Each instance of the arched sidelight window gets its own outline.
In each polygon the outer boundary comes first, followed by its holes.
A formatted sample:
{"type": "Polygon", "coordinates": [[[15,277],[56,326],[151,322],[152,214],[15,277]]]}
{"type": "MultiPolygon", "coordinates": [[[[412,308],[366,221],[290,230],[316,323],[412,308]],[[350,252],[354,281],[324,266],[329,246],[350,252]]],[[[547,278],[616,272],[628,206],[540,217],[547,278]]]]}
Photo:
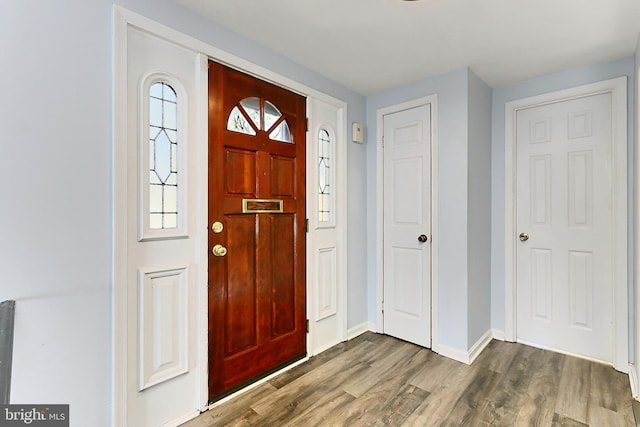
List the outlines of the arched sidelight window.
{"type": "Polygon", "coordinates": [[[172,229],[178,227],[178,101],[176,92],[173,87],[164,82],[156,82],[150,86],[149,95],[149,229],[172,229]]]}
{"type": "Polygon", "coordinates": [[[321,128],[318,134],[318,223],[326,223],[331,221],[332,208],[331,187],[331,158],[332,146],[331,135],[328,130],[321,128]]]}
{"type": "Polygon", "coordinates": [[[232,110],[227,121],[227,130],[254,136],[260,131],[267,133],[270,140],[288,143],[294,143],[293,138],[291,134],[289,126],[284,116],[273,103],[265,99],[256,97],[249,97],[240,101],[232,110]]]}

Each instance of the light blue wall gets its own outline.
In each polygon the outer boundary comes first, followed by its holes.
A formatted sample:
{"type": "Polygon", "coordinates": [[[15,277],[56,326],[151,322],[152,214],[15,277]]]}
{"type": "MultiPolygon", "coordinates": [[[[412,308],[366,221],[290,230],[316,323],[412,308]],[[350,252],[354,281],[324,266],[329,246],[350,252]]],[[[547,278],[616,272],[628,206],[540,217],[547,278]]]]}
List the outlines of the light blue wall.
{"type": "Polygon", "coordinates": [[[16,299],[16,316],[11,401],[15,403],[70,403],[74,426],[109,426],[111,394],[111,129],[111,9],[108,1],[67,0],[58,2],[6,1],[0,7],[0,65],[3,84],[0,105],[2,129],[3,166],[0,170],[0,178],[4,184],[0,221],[3,225],[0,266],[3,275],[0,285],[0,300],[16,299]]]}
{"type": "Polygon", "coordinates": [[[468,113],[469,117],[468,140],[468,269],[468,347],[473,346],[491,327],[491,199],[491,104],[492,90],[469,69],[469,92],[468,113]]]}
{"type": "Polygon", "coordinates": [[[367,246],[368,296],[368,318],[373,321],[376,317],[376,286],[377,250],[376,231],[377,213],[376,168],[377,163],[376,116],[379,109],[433,94],[438,94],[438,120],[437,124],[439,155],[438,159],[439,177],[439,233],[433,235],[433,239],[438,239],[440,247],[439,264],[439,325],[440,343],[454,348],[467,350],[467,191],[468,187],[467,176],[467,69],[460,69],[447,74],[423,80],[395,89],[367,97],[367,168],[368,172],[367,203],[367,226],[369,241],[367,246]]]}
{"type": "MultiPolygon", "coordinates": [[[[69,403],[71,407],[71,426],[110,426],[112,366],[111,328],[112,250],[112,0],[61,0],[56,2],[11,1],[0,5],[0,70],[4,83],[1,104],[3,161],[0,177],[4,183],[0,222],[4,224],[2,238],[0,300],[13,299],[17,300],[12,399],[15,403],[69,403]]],[[[194,14],[169,0],[128,0],[117,3],[146,16],[348,103],[348,122],[365,122],[365,101],[363,97],[275,53],[194,14]]],[[[366,322],[366,228],[363,219],[366,215],[366,147],[348,143],[349,193],[349,326],[366,322]]]]}
{"type": "MultiPolygon", "coordinates": [[[[632,241],[633,231],[632,214],[633,202],[634,114],[634,89],[634,59],[630,57],[616,61],[586,66],[508,86],[494,89],[492,105],[492,247],[491,260],[492,282],[492,327],[498,330],[505,331],[505,302],[504,298],[505,286],[504,268],[505,252],[504,216],[505,168],[505,106],[506,102],[622,76],[627,76],[628,92],[628,148],[629,186],[628,190],[629,204],[629,278],[633,277],[632,273],[633,263],[633,248],[632,241]]],[[[632,323],[633,315],[633,288],[631,283],[629,287],[630,347],[631,360],[633,360],[633,342],[634,327],[632,323]]]]}

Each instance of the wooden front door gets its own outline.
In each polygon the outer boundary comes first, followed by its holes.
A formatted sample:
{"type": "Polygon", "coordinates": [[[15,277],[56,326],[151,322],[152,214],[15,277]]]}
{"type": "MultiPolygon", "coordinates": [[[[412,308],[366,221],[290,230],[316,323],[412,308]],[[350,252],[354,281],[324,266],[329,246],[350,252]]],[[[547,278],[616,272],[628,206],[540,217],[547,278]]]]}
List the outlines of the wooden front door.
{"type": "Polygon", "coordinates": [[[304,357],[306,353],[305,276],[305,148],[306,126],[305,98],[217,63],[209,62],[209,265],[209,394],[214,399],[227,395],[251,381],[297,359],[304,357]]]}

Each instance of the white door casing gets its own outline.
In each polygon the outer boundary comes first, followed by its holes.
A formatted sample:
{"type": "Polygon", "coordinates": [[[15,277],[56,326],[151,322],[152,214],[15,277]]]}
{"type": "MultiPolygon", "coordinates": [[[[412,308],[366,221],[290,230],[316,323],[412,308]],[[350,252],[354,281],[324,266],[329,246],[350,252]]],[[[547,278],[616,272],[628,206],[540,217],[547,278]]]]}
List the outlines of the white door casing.
{"type": "Polygon", "coordinates": [[[307,98],[307,113],[309,117],[309,129],[307,133],[307,212],[310,232],[307,241],[308,291],[307,316],[309,320],[309,356],[315,355],[346,339],[347,324],[346,283],[347,247],[346,236],[344,232],[346,197],[345,188],[338,188],[335,184],[346,180],[346,133],[343,107],[314,98],[307,98]],[[320,217],[320,197],[319,193],[321,186],[325,194],[326,213],[320,217]],[[321,131],[323,140],[322,160],[320,156],[321,131]]]}
{"type": "Polygon", "coordinates": [[[383,326],[384,333],[427,347],[431,347],[431,141],[431,104],[426,104],[408,109],[383,115],[384,197],[383,255],[384,259],[383,326]]]}
{"type": "Polygon", "coordinates": [[[626,80],[621,78],[519,101],[507,103],[506,164],[506,255],[506,338],[610,363],[617,369],[626,372],[628,368],[627,358],[626,185],[626,80]],[[529,241],[519,241],[519,233],[528,233],[529,241]]]}
{"type": "Polygon", "coordinates": [[[640,109],[640,34],[636,45],[635,56],[636,60],[634,69],[635,73],[634,84],[634,112],[632,121],[634,125],[634,148],[633,169],[634,173],[633,182],[633,203],[631,209],[633,213],[632,219],[634,224],[634,231],[632,239],[633,268],[631,281],[632,281],[634,291],[633,312],[635,313],[634,320],[632,324],[635,360],[630,360],[629,372],[632,395],[636,400],[640,400],[640,357],[640,315],[640,294],[639,290],[640,280],[640,239],[640,151],[640,109]]]}

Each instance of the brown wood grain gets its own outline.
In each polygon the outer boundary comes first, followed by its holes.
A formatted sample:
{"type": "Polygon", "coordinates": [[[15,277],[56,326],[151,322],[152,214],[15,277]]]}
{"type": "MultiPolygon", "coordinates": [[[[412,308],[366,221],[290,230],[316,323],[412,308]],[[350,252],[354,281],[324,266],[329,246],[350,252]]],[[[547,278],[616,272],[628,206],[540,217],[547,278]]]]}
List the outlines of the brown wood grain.
{"type": "Polygon", "coordinates": [[[590,389],[590,381],[592,364],[587,360],[575,358],[567,358],[563,366],[556,404],[556,413],[565,416],[582,423],[586,423],[590,389]]]}
{"type": "MultiPolygon", "coordinates": [[[[240,386],[306,354],[306,284],[305,213],[306,98],[214,62],[209,62],[209,224],[220,221],[225,228],[219,234],[209,230],[209,392],[213,401],[240,386]],[[264,129],[264,113],[260,113],[260,126],[254,128],[254,135],[227,130],[227,121],[231,112],[243,99],[255,97],[262,109],[267,101],[276,106],[286,121],[292,134],[293,144],[269,139],[269,129],[264,129]],[[284,213],[242,213],[243,199],[281,199],[284,213]],[[216,244],[227,248],[225,256],[213,256],[210,251],[216,244]]],[[[238,423],[249,422],[253,414],[249,412],[238,423]]],[[[261,202],[255,202],[258,208],[273,208],[261,202]]]]}
{"type": "Polygon", "coordinates": [[[609,366],[518,344],[493,341],[470,366],[442,357],[428,350],[388,336],[366,333],[349,342],[342,343],[258,387],[206,412],[184,427],[235,426],[316,426],[320,427],[349,426],[498,426],[512,427],[547,426],[635,426],[634,405],[640,414],[640,405],[632,399],[627,376],[609,366]]]}
{"type": "Polygon", "coordinates": [[[526,394],[520,403],[521,405],[515,421],[517,425],[523,425],[542,426],[551,425],[553,421],[559,385],[562,369],[566,356],[556,353],[540,350],[536,350],[541,356],[539,365],[533,375],[525,392],[526,394]]]}

